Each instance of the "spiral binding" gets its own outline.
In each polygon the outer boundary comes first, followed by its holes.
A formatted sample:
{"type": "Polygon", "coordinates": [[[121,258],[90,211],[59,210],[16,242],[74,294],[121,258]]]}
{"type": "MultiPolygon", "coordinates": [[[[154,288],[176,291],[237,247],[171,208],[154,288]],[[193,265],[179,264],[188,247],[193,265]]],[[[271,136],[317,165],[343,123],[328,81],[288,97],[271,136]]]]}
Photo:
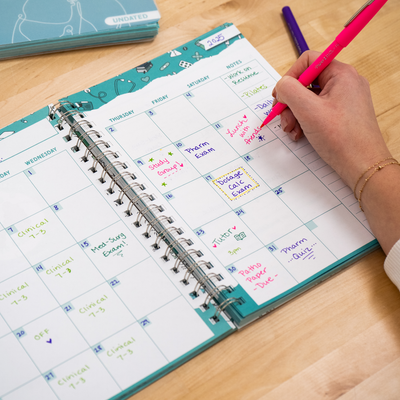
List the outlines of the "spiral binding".
{"type": "Polygon", "coordinates": [[[57,124],[59,130],[61,130],[63,121],[66,122],[67,122],[67,117],[72,116],[77,114],[83,117],[83,116],[79,111],[75,109],[70,109],[72,110],[69,110],[65,113],[61,114],[61,117],[58,119],[57,124]]]}
{"type": "Polygon", "coordinates": [[[49,112],[49,118],[51,119],[55,119],[56,112],[59,111],[61,107],[69,106],[74,109],[74,105],[70,102],[67,100],[63,99],[61,100],[60,100],[56,103],[50,107],[49,112]]]}
{"type": "MultiPolygon", "coordinates": [[[[80,144],[82,143],[85,138],[91,135],[95,135],[98,137],[96,138],[101,138],[101,136],[99,132],[95,130],[92,129],[88,131],[85,131],[85,133],[79,137],[76,144],[72,149],[74,152],[78,152],[80,148],[80,144]]],[[[72,138],[72,134],[76,132],[73,129],[72,133],[70,128],[69,136],[68,134],[66,137],[67,138],[68,136],[72,138]]]]}
{"type": "Polygon", "coordinates": [[[220,321],[219,320],[219,315],[230,305],[236,302],[240,305],[242,304],[242,300],[238,298],[234,297],[232,297],[227,299],[220,304],[219,304],[215,313],[213,317],[211,318],[216,322],[220,321]]]}
{"type": "Polygon", "coordinates": [[[127,169],[127,165],[124,163],[120,161],[115,161],[111,163],[110,163],[103,168],[103,171],[99,180],[102,184],[106,182],[105,179],[106,176],[110,168],[117,168],[117,166],[121,166],[123,169],[127,169]]]}
{"type": "MultiPolygon", "coordinates": [[[[79,125],[79,126],[86,125],[90,128],[92,128],[93,127],[90,122],[89,122],[85,120],[81,120],[76,122],[70,127],[68,135],[67,135],[63,138],[67,141],[73,140],[72,139],[72,135],[75,134],[75,127],[79,125]]],[[[98,136],[99,139],[101,136],[97,131],[92,131],[95,132],[98,136]]],[[[86,135],[88,135],[90,131],[89,132],[85,132],[86,135]]]]}
{"type": "Polygon", "coordinates": [[[203,308],[207,310],[209,308],[209,304],[211,300],[215,295],[217,292],[221,292],[222,290],[226,290],[230,293],[233,289],[229,286],[224,285],[220,285],[216,287],[215,287],[207,296],[204,303],[202,305],[203,308]]]}
{"type": "Polygon", "coordinates": [[[189,283],[190,276],[199,268],[201,268],[201,264],[199,263],[195,263],[191,268],[187,268],[186,273],[185,271],[184,279],[180,281],[185,285],[188,285],[189,283]]]}
{"type": "Polygon", "coordinates": [[[133,224],[136,228],[142,226],[142,221],[146,221],[147,225],[143,237],[151,238],[151,232],[156,233],[156,239],[151,246],[154,251],[158,250],[163,240],[167,246],[166,251],[161,257],[165,262],[169,261],[171,256],[176,259],[171,269],[176,275],[181,272],[180,267],[186,269],[181,283],[188,286],[190,277],[194,277],[197,281],[193,292],[189,295],[194,298],[198,297],[201,288],[207,295],[204,302],[200,307],[207,311],[212,298],[216,308],[215,314],[209,320],[214,323],[218,323],[220,314],[235,303],[243,304],[243,300],[235,297],[225,297],[222,291],[233,292],[233,287],[225,285],[216,285],[213,281],[221,281],[224,277],[215,273],[206,273],[204,269],[208,270],[213,268],[212,264],[203,260],[194,260],[203,257],[202,252],[191,248],[186,249],[194,244],[191,240],[181,236],[184,232],[179,228],[170,225],[174,223],[174,219],[160,213],[165,211],[163,207],[154,203],[155,197],[145,192],[145,186],[135,181],[137,176],[127,170],[127,164],[115,159],[119,157],[118,153],[108,149],[112,146],[104,140],[98,140],[102,134],[94,129],[90,121],[85,120],[83,116],[70,101],[62,100],[50,108],[49,117],[54,120],[57,112],[60,116],[58,123],[58,128],[64,122],[70,126],[69,133],[63,138],[69,142],[73,136],[77,136],[77,143],[70,149],[75,152],[79,151],[82,144],[86,147],[84,155],[80,158],[86,163],[90,154],[93,159],[93,163],[89,170],[95,173],[99,164],[103,169],[99,181],[104,184],[108,176],[110,180],[110,185],[106,192],[111,195],[117,186],[119,190],[118,198],[114,202],[118,205],[122,205],[125,197],[129,200],[128,206],[124,213],[128,217],[132,216],[134,207],[137,212],[137,217],[133,224]],[[74,119],[76,115],[80,116],[81,120],[74,119]],[[90,130],[84,130],[85,126],[90,130]]]}

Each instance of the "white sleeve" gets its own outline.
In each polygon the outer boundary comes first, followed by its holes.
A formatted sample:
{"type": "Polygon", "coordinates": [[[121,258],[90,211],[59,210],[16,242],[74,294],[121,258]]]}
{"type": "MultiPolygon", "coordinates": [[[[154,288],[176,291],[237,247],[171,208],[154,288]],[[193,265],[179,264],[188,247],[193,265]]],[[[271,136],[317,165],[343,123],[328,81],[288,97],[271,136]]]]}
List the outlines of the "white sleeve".
{"type": "Polygon", "coordinates": [[[392,248],[389,253],[384,263],[384,268],[386,273],[391,280],[397,287],[400,291],[400,239],[392,248]]]}

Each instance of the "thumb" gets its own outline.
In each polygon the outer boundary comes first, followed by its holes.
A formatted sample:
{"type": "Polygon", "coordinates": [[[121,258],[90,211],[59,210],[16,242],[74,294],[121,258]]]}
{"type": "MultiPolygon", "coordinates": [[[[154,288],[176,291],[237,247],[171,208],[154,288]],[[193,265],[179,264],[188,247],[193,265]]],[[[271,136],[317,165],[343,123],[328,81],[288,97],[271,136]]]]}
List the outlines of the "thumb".
{"type": "Polygon", "coordinates": [[[283,76],[277,83],[275,87],[275,92],[277,101],[286,105],[290,108],[297,119],[300,120],[310,115],[310,110],[315,109],[319,100],[317,95],[305,87],[295,78],[288,76],[283,76]]]}

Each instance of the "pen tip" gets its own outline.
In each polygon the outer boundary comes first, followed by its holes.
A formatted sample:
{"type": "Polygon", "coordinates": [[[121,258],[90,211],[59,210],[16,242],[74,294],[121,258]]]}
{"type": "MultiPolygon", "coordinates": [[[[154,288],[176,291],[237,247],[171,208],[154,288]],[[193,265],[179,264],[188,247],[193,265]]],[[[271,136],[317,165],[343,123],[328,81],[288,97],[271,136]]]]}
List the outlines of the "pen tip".
{"type": "Polygon", "coordinates": [[[265,125],[263,122],[260,127],[260,129],[264,127],[265,125]]]}

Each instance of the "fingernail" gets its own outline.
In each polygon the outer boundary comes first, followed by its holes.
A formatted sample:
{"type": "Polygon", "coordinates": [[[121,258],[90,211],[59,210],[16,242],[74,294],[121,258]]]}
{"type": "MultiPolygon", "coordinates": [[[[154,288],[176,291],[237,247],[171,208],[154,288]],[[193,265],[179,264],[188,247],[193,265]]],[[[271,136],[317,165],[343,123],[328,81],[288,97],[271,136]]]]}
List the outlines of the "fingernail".
{"type": "Polygon", "coordinates": [[[288,123],[286,119],[287,118],[285,118],[281,116],[281,127],[284,132],[286,128],[288,123]]]}

